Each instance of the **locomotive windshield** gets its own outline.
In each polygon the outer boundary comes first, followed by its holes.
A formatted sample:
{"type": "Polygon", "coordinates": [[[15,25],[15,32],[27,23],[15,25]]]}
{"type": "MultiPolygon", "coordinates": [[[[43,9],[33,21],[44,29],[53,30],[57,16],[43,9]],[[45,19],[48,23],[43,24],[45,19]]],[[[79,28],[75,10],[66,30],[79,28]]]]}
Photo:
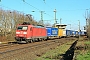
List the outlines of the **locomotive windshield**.
{"type": "Polygon", "coordinates": [[[27,30],[28,28],[28,26],[18,26],[17,30],[27,30]]]}

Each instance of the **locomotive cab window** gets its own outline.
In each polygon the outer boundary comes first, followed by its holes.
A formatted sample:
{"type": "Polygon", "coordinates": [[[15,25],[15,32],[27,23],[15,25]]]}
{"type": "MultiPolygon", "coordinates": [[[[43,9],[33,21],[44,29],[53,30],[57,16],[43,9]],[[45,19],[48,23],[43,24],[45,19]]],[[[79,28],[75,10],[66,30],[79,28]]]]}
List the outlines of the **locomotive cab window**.
{"type": "Polygon", "coordinates": [[[27,30],[28,28],[28,26],[18,26],[17,30],[27,30]]]}

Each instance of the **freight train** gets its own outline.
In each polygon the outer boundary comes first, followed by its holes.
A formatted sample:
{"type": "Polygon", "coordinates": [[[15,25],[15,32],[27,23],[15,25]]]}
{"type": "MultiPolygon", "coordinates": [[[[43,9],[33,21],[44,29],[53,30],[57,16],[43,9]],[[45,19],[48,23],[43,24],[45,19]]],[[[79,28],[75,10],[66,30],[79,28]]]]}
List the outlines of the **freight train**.
{"type": "MultiPolygon", "coordinates": [[[[53,27],[49,27],[39,26],[35,26],[30,24],[26,22],[25,22],[22,24],[17,25],[16,33],[15,40],[19,43],[23,42],[24,43],[32,42],[37,41],[45,40],[49,39],[53,37],[61,38],[62,37],[68,37],[73,36],[74,37],[79,35],[78,31],[70,30],[66,30],[60,29],[53,27]]],[[[81,32],[80,33],[81,35],[81,32]]]]}

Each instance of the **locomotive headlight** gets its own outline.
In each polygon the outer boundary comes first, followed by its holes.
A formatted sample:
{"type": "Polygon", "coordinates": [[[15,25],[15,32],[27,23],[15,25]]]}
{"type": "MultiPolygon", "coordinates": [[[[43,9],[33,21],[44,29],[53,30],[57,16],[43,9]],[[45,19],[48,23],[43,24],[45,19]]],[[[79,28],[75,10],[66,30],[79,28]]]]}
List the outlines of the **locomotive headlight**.
{"type": "Polygon", "coordinates": [[[27,34],[27,32],[23,32],[23,34],[27,34]]]}
{"type": "Polygon", "coordinates": [[[20,34],[20,32],[16,32],[16,34],[20,34]]]}

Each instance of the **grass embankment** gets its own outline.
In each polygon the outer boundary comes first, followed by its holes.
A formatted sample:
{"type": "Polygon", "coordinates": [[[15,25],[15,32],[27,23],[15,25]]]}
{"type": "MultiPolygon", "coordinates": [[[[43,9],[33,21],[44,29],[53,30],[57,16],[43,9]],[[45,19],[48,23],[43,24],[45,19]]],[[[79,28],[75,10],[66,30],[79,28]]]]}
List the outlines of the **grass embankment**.
{"type": "Polygon", "coordinates": [[[83,41],[78,43],[78,45],[83,47],[83,49],[76,50],[76,52],[78,52],[76,56],[76,60],[90,60],[90,40],[85,41],[84,39],[83,41]]]}
{"type": "Polygon", "coordinates": [[[54,49],[50,50],[43,55],[37,59],[35,60],[49,60],[57,59],[61,60],[59,59],[63,57],[61,56],[60,55],[65,53],[69,48],[71,45],[75,40],[73,41],[69,41],[69,42],[62,45],[58,46],[54,49]]]}

